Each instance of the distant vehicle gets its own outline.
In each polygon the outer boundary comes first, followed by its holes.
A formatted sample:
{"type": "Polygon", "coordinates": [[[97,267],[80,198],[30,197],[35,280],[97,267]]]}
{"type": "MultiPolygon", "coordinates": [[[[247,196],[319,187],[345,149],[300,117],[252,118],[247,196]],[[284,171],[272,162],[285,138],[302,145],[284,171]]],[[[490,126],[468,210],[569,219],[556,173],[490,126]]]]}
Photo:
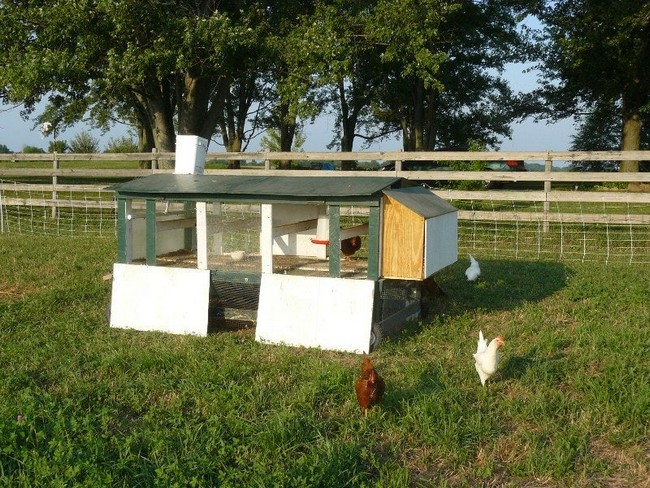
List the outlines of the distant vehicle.
{"type": "MultiPolygon", "coordinates": [[[[402,161],[402,171],[451,171],[454,169],[445,162],[437,161],[402,161]]],[[[506,161],[500,161],[488,162],[486,166],[487,171],[513,171],[517,172],[526,171],[524,160],[508,160],[506,161]]],[[[433,187],[439,184],[439,180],[413,180],[412,183],[429,187],[433,187]]],[[[379,167],[379,171],[395,171],[395,161],[386,161],[379,167]]],[[[502,188],[503,182],[497,181],[490,181],[486,183],[488,188],[502,188]]]]}
{"type": "MultiPolygon", "coordinates": [[[[449,171],[453,169],[447,164],[436,161],[402,161],[402,171],[449,171]]],[[[379,167],[379,171],[395,171],[395,161],[386,161],[379,167]]]]}
{"type": "Polygon", "coordinates": [[[509,160],[505,161],[500,161],[490,162],[486,165],[488,170],[497,171],[528,171],[525,167],[525,161],[521,160],[509,160]]]}

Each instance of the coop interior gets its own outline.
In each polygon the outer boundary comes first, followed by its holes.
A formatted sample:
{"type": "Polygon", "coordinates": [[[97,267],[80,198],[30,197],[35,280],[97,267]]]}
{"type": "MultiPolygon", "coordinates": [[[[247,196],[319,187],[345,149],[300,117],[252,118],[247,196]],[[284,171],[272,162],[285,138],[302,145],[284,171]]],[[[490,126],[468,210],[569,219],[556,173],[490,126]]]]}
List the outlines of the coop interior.
{"type": "MultiPolygon", "coordinates": [[[[210,291],[209,329],[224,328],[245,328],[254,325],[259,298],[260,280],[263,269],[263,206],[258,203],[211,201],[202,205],[183,201],[162,201],[155,204],[156,221],[155,266],[210,269],[210,291]],[[205,248],[202,253],[197,238],[201,212],[205,213],[205,248]]],[[[324,277],[330,275],[329,217],[327,205],[272,204],[272,274],[324,277]]],[[[364,280],[368,278],[368,209],[363,206],[340,207],[340,227],[341,251],[339,258],[340,278],[364,280]]],[[[131,226],[131,263],[147,264],[146,207],[134,202],[129,221],[131,226]]]]}

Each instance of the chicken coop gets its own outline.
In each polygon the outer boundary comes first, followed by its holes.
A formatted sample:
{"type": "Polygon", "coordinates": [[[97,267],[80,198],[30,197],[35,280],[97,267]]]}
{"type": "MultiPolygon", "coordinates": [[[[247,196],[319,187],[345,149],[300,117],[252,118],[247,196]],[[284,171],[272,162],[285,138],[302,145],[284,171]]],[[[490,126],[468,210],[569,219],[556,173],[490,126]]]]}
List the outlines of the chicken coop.
{"type": "Polygon", "coordinates": [[[390,177],[222,175],[184,174],[156,174],[117,185],[115,189],[117,204],[118,259],[114,265],[110,317],[111,327],[206,335],[213,325],[242,322],[254,324],[256,339],[261,342],[365,353],[376,347],[383,336],[399,329],[407,322],[420,316],[420,281],[457,260],[456,209],[424,188],[400,188],[401,179],[390,177]]]}

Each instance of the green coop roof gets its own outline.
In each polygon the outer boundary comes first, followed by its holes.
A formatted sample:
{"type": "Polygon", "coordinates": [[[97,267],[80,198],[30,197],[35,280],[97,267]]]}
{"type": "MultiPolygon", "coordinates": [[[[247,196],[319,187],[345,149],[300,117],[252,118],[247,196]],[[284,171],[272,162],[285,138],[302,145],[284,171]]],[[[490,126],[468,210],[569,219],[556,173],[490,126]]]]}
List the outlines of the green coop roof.
{"type": "Polygon", "coordinates": [[[379,199],[382,191],[396,185],[402,179],[393,177],[296,176],[222,175],[155,174],[147,177],[132,180],[114,187],[118,197],[130,198],[180,199],[251,200],[262,201],[266,200],[321,201],[341,200],[348,201],[379,199]]]}

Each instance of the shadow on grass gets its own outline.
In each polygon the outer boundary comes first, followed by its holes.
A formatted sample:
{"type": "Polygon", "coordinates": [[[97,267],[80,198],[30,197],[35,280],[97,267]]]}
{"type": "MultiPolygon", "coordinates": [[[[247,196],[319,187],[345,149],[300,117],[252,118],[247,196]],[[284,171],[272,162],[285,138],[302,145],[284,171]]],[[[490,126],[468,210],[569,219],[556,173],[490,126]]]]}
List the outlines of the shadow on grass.
{"type": "Polygon", "coordinates": [[[469,263],[458,263],[440,272],[435,278],[440,287],[447,294],[446,298],[436,298],[430,305],[429,317],[438,312],[457,315],[475,309],[481,309],[491,311],[510,310],[524,303],[539,301],[561,290],[567,282],[568,269],[560,262],[488,260],[481,261],[481,275],[476,282],[467,282],[464,272],[469,263]]]}
{"type": "Polygon", "coordinates": [[[391,336],[391,341],[397,344],[415,337],[431,325],[436,316],[445,315],[449,317],[457,317],[474,310],[491,311],[495,312],[511,310],[525,303],[539,301],[557,292],[565,287],[570,271],[560,262],[489,260],[481,260],[481,275],[476,282],[468,282],[464,273],[469,263],[459,262],[432,276],[442,292],[422,299],[422,320],[408,324],[397,334],[391,336]]]}

